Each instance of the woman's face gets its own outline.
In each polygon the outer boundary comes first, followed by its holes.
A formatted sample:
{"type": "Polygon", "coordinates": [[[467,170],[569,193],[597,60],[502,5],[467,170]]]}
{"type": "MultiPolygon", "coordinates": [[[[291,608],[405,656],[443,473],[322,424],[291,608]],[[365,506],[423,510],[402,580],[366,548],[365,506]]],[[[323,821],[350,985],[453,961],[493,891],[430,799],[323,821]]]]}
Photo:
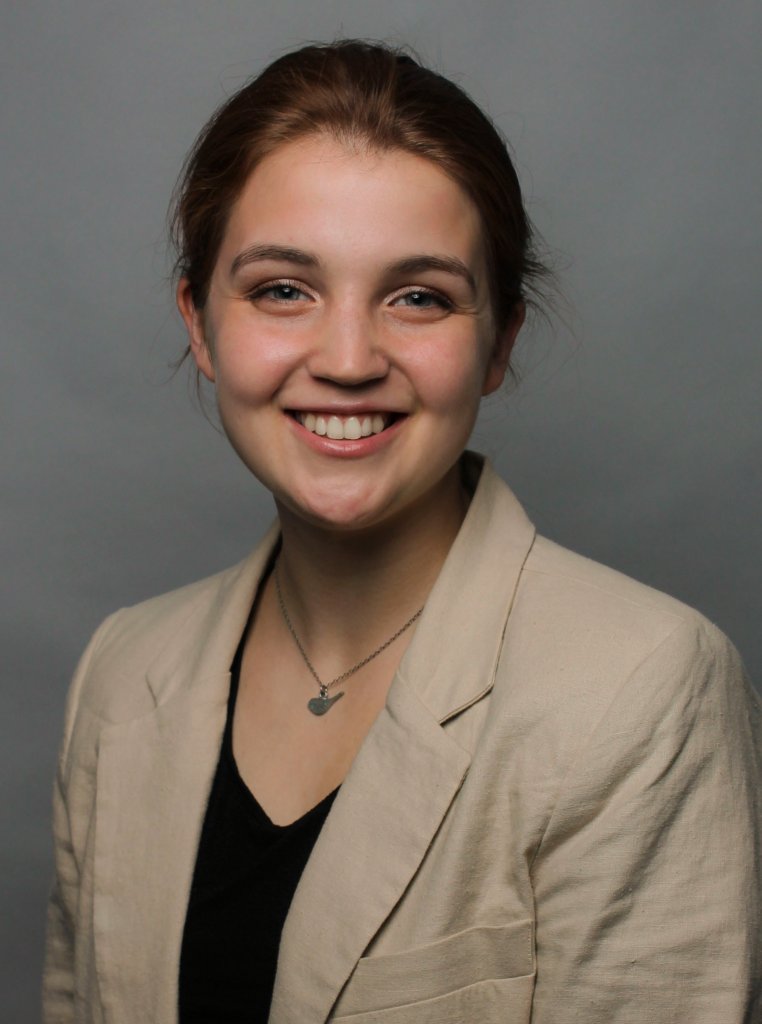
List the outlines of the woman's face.
{"type": "Polygon", "coordinates": [[[178,302],[190,332],[192,352],[200,371],[215,384],[221,419],[230,441],[245,464],[274,495],[280,507],[314,524],[335,529],[363,528],[389,521],[420,501],[444,492],[473,426],[481,397],[500,386],[519,323],[498,338],[492,320],[478,211],[466,194],[433,163],[402,151],[366,152],[318,135],[284,145],[258,164],[231,212],[203,312],[194,310],[186,281],[179,283],[178,302]]]}

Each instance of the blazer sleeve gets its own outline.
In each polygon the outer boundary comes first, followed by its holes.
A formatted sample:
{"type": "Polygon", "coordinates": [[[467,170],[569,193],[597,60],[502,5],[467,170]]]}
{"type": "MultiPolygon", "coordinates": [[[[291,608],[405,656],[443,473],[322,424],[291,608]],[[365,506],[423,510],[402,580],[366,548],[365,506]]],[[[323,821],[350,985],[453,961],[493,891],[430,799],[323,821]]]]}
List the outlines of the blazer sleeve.
{"type": "Polygon", "coordinates": [[[105,633],[114,616],[104,621],[95,633],[79,661],[67,698],[64,729],[54,785],[52,826],[54,851],[54,878],[48,905],[44,971],[43,976],[43,1024],[67,1024],[76,1020],[75,993],[75,923],[80,881],[80,868],[74,842],[70,808],[69,782],[72,764],[72,738],[90,665],[105,633]]]}
{"type": "Polygon", "coordinates": [[[734,648],[721,633],[704,620],[683,622],[647,657],[619,690],[602,718],[594,725],[563,782],[532,867],[537,923],[537,972],[531,1024],[751,1024],[762,1021],[761,970],[760,849],[762,838],[760,705],[734,648]]]}

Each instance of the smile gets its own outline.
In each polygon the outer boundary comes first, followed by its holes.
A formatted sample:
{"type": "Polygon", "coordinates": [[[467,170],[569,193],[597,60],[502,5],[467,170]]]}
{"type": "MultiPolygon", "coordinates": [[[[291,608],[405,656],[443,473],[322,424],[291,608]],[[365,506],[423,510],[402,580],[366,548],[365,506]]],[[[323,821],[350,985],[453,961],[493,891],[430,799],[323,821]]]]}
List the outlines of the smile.
{"type": "Polygon", "coordinates": [[[293,417],[310,432],[334,440],[354,440],[379,434],[388,427],[395,417],[388,413],[380,413],[346,416],[341,416],[330,414],[296,412],[293,417]]]}

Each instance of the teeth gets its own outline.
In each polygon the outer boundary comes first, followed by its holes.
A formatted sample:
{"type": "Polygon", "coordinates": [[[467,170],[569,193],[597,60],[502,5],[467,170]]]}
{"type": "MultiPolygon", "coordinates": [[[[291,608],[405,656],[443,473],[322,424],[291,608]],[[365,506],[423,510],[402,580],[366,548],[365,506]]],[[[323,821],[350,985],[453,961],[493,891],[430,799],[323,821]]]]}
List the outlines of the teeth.
{"type": "Polygon", "coordinates": [[[360,420],[356,417],[351,417],[345,422],[343,432],[344,438],[354,440],[358,439],[362,436],[360,420]]]}
{"type": "Polygon", "coordinates": [[[297,413],[297,419],[306,429],[321,436],[325,436],[335,440],[354,440],[380,433],[384,430],[389,418],[381,414],[366,415],[361,418],[356,416],[342,417],[336,415],[326,416],[310,413],[297,413]]]}
{"type": "Polygon", "coordinates": [[[339,418],[335,416],[331,416],[328,421],[327,436],[331,439],[344,439],[344,426],[339,418]]]}

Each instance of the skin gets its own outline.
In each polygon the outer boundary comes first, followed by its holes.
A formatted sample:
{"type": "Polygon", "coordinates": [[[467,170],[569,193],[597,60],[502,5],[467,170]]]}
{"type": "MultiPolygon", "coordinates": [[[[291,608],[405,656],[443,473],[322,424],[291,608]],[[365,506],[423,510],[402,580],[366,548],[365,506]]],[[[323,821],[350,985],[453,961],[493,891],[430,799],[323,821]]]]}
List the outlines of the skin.
{"type": "MultiPolygon", "coordinates": [[[[468,508],[456,465],[473,427],[481,398],[501,385],[524,311],[499,335],[493,324],[479,214],[469,197],[433,163],[401,151],[374,152],[315,135],[280,147],[256,167],[231,212],[203,311],[194,308],[187,281],[180,280],[177,297],[198,369],[214,384],[223,427],[240,458],[274,496],[282,526],[281,576],[292,619],[322,678],[329,680],[372,651],[424,602],[468,508]],[[353,442],[319,438],[298,421],[304,413],[384,415],[390,426],[375,437],[353,442]]],[[[287,632],[269,579],[263,588],[246,647],[234,725],[234,746],[241,773],[275,821],[293,820],[339,783],[383,703],[396,665],[411,636],[409,632],[346,684],[347,695],[322,719],[314,719],[304,705],[317,689],[287,632]]]]}

